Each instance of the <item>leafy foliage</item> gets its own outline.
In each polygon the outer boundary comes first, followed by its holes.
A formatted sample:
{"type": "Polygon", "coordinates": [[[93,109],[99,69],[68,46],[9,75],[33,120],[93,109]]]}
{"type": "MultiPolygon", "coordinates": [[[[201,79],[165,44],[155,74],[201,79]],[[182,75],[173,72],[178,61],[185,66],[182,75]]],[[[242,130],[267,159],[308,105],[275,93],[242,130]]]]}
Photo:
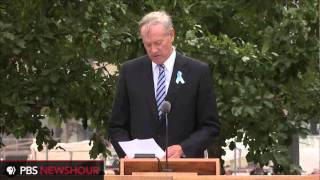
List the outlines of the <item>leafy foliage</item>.
{"type": "MultiPolygon", "coordinates": [[[[1,133],[11,133],[18,137],[22,137],[29,133],[36,134],[37,142],[41,151],[43,142],[48,143],[51,148],[55,142],[51,137],[51,131],[41,125],[40,120],[46,117],[54,118],[61,122],[73,117],[82,121],[85,128],[89,123],[99,137],[93,145],[101,146],[105,134],[106,124],[111,105],[115,79],[114,75],[110,74],[101,63],[105,61],[114,64],[113,57],[108,52],[120,49],[117,39],[119,25],[115,23],[117,18],[123,14],[123,7],[120,2],[114,1],[110,2],[100,1],[91,2],[69,1],[7,1],[1,5],[1,32],[0,36],[1,56],[1,68],[0,72],[1,78],[1,111],[0,115],[1,125],[1,133]]],[[[105,145],[103,149],[99,148],[99,152],[105,152],[105,145]]],[[[94,152],[92,157],[96,157],[97,152],[94,152]]]]}
{"type": "MultiPolygon", "coordinates": [[[[320,118],[315,108],[319,105],[319,101],[310,98],[311,93],[316,96],[316,91],[311,92],[311,86],[316,87],[319,81],[319,75],[317,67],[318,52],[319,46],[317,13],[314,7],[318,7],[315,1],[291,2],[286,3],[265,1],[262,5],[254,2],[240,1],[233,3],[226,3],[226,1],[216,1],[211,3],[206,2],[195,9],[192,16],[197,16],[196,12],[205,12],[207,7],[207,15],[200,14],[198,22],[193,29],[187,31],[180,46],[192,56],[198,57],[209,62],[212,66],[217,91],[219,111],[222,124],[221,144],[225,146],[225,139],[236,137],[236,141],[243,141],[249,148],[248,160],[265,164],[271,159],[276,163],[276,173],[297,173],[295,167],[291,166],[288,148],[292,141],[291,139],[294,134],[304,135],[308,133],[306,123],[313,117],[320,118]],[[190,44],[187,48],[182,44],[190,44]]],[[[236,148],[230,143],[230,149],[236,148]]]]}
{"type": "MultiPolygon", "coordinates": [[[[37,144],[47,143],[54,144],[49,129],[41,125],[40,120],[46,117],[53,118],[61,122],[73,117],[79,120],[95,132],[92,137],[93,147],[90,153],[93,158],[100,152],[106,152],[103,140],[106,134],[107,122],[112,103],[116,74],[110,73],[104,64],[114,64],[119,67],[124,61],[144,54],[144,49],[138,34],[138,21],[144,14],[153,10],[166,10],[172,15],[176,31],[175,47],[186,55],[208,62],[211,68],[216,92],[222,131],[217,143],[218,146],[227,146],[231,149],[235,149],[235,143],[225,144],[226,139],[235,138],[235,141],[242,141],[249,149],[247,160],[265,164],[271,159],[276,163],[276,173],[297,174],[297,167],[292,166],[288,148],[295,134],[308,135],[307,122],[312,118],[319,119],[319,113],[316,109],[320,103],[319,56],[319,15],[316,7],[320,6],[317,0],[298,1],[294,0],[280,1],[217,0],[213,1],[205,0],[198,1],[188,0],[165,0],[161,1],[147,0],[125,1],[121,0],[71,1],[58,0],[50,1],[20,1],[13,0],[0,3],[0,43],[1,49],[0,92],[0,133],[14,134],[18,138],[30,132],[37,135],[37,144]]],[[[212,150],[220,156],[225,153],[213,146],[212,150]]]]}

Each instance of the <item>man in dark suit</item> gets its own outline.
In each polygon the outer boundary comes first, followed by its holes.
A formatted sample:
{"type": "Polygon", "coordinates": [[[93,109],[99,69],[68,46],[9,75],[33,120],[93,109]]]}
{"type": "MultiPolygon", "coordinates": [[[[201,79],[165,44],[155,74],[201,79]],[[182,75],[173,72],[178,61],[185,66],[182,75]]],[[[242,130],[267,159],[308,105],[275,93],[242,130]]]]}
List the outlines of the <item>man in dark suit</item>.
{"type": "Polygon", "coordinates": [[[165,150],[165,121],[164,114],[159,110],[164,100],[171,102],[171,110],[168,115],[169,123],[169,138],[168,158],[193,157],[203,157],[203,151],[213,143],[214,138],[219,135],[220,125],[218,119],[216,103],[211,77],[207,64],[185,57],[178,53],[172,45],[174,40],[175,32],[173,28],[171,17],[165,12],[160,11],[150,13],[143,17],[139,24],[140,26],[140,33],[147,55],[130,61],[124,64],[121,69],[117,87],[116,95],[109,124],[109,132],[111,141],[119,157],[124,157],[125,155],[118,143],[120,141],[126,141],[134,139],[139,139],[154,138],[157,143],[165,150]]]}

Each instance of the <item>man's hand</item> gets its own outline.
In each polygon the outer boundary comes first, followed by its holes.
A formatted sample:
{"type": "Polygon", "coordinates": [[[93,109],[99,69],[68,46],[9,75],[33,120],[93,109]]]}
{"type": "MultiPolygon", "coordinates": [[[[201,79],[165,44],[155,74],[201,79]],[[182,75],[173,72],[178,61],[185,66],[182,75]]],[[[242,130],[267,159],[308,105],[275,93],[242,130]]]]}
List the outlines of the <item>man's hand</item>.
{"type": "Polygon", "coordinates": [[[184,153],[181,146],[179,145],[171,145],[173,146],[169,146],[168,149],[168,158],[181,158],[184,153]]]}

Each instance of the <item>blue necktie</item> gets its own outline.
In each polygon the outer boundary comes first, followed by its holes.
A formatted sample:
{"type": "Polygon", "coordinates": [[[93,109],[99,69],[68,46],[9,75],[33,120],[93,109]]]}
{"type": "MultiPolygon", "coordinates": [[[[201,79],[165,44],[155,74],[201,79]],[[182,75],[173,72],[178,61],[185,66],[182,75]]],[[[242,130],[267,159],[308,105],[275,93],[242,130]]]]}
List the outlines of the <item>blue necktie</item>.
{"type": "Polygon", "coordinates": [[[159,65],[158,63],[157,67],[159,70],[158,80],[157,85],[156,96],[156,100],[158,112],[159,118],[160,119],[162,112],[161,113],[160,108],[165,98],[166,94],[166,85],[165,70],[165,66],[163,64],[159,65]]]}

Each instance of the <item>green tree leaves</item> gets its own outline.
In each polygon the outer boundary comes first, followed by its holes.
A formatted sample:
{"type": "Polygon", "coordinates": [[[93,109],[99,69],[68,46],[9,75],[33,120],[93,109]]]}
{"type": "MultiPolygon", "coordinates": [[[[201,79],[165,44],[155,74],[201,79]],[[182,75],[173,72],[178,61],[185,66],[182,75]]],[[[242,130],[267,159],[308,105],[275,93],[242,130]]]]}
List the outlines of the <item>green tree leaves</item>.
{"type": "MultiPolygon", "coordinates": [[[[115,23],[117,18],[123,15],[125,7],[116,1],[112,2],[98,1],[93,2],[81,1],[60,1],[7,1],[2,5],[0,22],[1,26],[0,42],[1,52],[0,73],[1,77],[0,134],[13,134],[17,137],[22,137],[29,133],[35,134],[40,150],[45,142],[50,149],[56,143],[52,138],[51,130],[42,126],[41,119],[48,118],[57,123],[73,118],[82,119],[83,125],[89,124],[98,134],[106,134],[106,123],[111,106],[115,81],[115,75],[106,73],[104,66],[99,66],[100,62],[108,60],[109,65],[117,60],[105,54],[111,54],[103,48],[99,42],[102,36],[110,38],[102,41],[114,49],[113,45],[109,45],[110,39],[115,40],[118,33],[119,24],[115,23]],[[104,24],[108,24],[107,36],[103,34],[105,30],[104,24]],[[111,10],[120,10],[115,13],[111,10]]],[[[94,152],[92,157],[96,157],[102,148],[94,152]]]]}

